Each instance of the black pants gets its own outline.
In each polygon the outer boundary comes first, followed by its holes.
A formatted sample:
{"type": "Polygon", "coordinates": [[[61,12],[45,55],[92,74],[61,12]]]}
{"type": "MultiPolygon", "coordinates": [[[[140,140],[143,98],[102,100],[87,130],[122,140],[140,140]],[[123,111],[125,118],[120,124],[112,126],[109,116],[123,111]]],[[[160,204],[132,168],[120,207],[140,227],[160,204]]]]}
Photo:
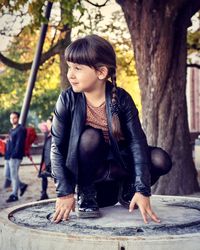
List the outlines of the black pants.
{"type": "Polygon", "coordinates": [[[48,178],[46,177],[42,177],[42,183],[41,181],[42,189],[42,193],[47,193],[48,182],[48,178]]]}
{"type": "MultiPolygon", "coordinates": [[[[108,206],[116,204],[118,201],[118,194],[120,182],[124,180],[133,181],[132,178],[133,174],[131,172],[132,161],[125,141],[121,141],[118,143],[121,155],[126,165],[130,172],[121,167],[116,161],[113,155],[109,144],[105,142],[102,131],[89,126],[86,127],[81,136],[79,143],[79,179],[78,183],[79,187],[89,187],[95,185],[97,193],[97,201],[100,207],[108,206]]],[[[156,147],[149,147],[150,168],[151,180],[151,185],[155,184],[161,175],[167,174],[170,170],[172,166],[171,160],[169,156],[163,149],[156,147]]]]}

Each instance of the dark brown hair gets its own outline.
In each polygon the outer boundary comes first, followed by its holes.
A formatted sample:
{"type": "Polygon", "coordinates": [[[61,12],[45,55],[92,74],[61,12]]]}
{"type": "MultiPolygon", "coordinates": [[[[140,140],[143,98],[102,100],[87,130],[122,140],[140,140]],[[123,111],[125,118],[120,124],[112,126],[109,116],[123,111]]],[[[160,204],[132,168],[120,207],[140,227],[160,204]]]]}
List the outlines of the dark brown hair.
{"type": "Polygon", "coordinates": [[[67,47],[65,51],[65,60],[69,62],[81,64],[86,65],[97,70],[102,66],[106,66],[108,70],[108,77],[110,77],[113,85],[111,98],[112,102],[111,108],[112,118],[112,127],[113,133],[117,140],[119,140],[121,136],[121,130],[119,116],[119,107],[117,95],[116,74],[116,57],[115,52],[112,46],[108,41],[103,38],[93,34],[94,35],[90,35],[83,37],[85,38],[80,38],[76,40],[67,47]]]}
{"type": "Polygon", "coordinates": [[[20,117],[20,113],[16,111],[13,111],[9,113],[11,114],[9,115],[14,114],[17,116],[18,119],[20,117]]]}

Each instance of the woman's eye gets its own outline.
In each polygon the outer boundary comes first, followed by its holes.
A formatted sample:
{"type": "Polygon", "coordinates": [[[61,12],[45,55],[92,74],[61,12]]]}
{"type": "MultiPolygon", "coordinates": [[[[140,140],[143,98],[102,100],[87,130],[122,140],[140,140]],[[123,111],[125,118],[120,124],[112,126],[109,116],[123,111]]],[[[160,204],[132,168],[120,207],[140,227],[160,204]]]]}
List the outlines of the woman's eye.
{"type": "Polygon", "coordinates": [[[76,70],[81,70],[81,68],[79,67],[75,67],[76,70]]]}

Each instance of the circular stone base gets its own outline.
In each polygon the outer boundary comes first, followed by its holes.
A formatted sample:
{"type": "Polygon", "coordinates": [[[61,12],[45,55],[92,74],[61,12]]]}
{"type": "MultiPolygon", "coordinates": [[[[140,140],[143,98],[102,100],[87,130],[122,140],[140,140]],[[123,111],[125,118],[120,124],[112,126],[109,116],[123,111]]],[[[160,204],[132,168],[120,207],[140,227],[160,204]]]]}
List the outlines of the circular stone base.
{"type": "Polygon", "coordinates": [[[101,218],[95,219],[81,219],[76,216],[76,212],[71,213],[69,221],[63,221],[58,224],[56,224],[51,221],[55,205],[55,200],[49,200],[27,204],[2,211],[0,214],[0,228],[1,232],[0,237],[0,245],[3,246],[2,250],[25,249],[46,249],[51,250],[68,249],[72,250],[79,249],[105,249],[118,249],[122,250],[133,249],[141,250],[150,249],[154,250],[177,249],[200,249],[200,199],[174,196],[152,196],[151,201],[153,209],[161,220],[161,223],[156,223],[150,220],[148,224],[144,224],[139,209],[137,209],[132,213],[118,204],[114,206],[101,209],[101,218]]]}

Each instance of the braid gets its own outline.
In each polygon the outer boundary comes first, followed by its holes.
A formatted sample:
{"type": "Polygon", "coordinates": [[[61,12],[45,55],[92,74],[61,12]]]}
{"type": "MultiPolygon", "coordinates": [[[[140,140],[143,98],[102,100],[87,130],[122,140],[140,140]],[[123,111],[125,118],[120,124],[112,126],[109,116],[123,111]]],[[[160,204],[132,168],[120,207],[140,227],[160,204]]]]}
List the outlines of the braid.
{"type": "Polygon", "coordinates": [[[119,117],[119,109],[120,111],[118,100],[117,93],[116,76],[116,71],[114,71],[111,75],[111,80],[113,85],[112,92],[111,101],[111,105],[112,123],[112,127],[113,133],[117,140],[120,140],[122,135],[121,131],[121,127],[119,117]]]}

